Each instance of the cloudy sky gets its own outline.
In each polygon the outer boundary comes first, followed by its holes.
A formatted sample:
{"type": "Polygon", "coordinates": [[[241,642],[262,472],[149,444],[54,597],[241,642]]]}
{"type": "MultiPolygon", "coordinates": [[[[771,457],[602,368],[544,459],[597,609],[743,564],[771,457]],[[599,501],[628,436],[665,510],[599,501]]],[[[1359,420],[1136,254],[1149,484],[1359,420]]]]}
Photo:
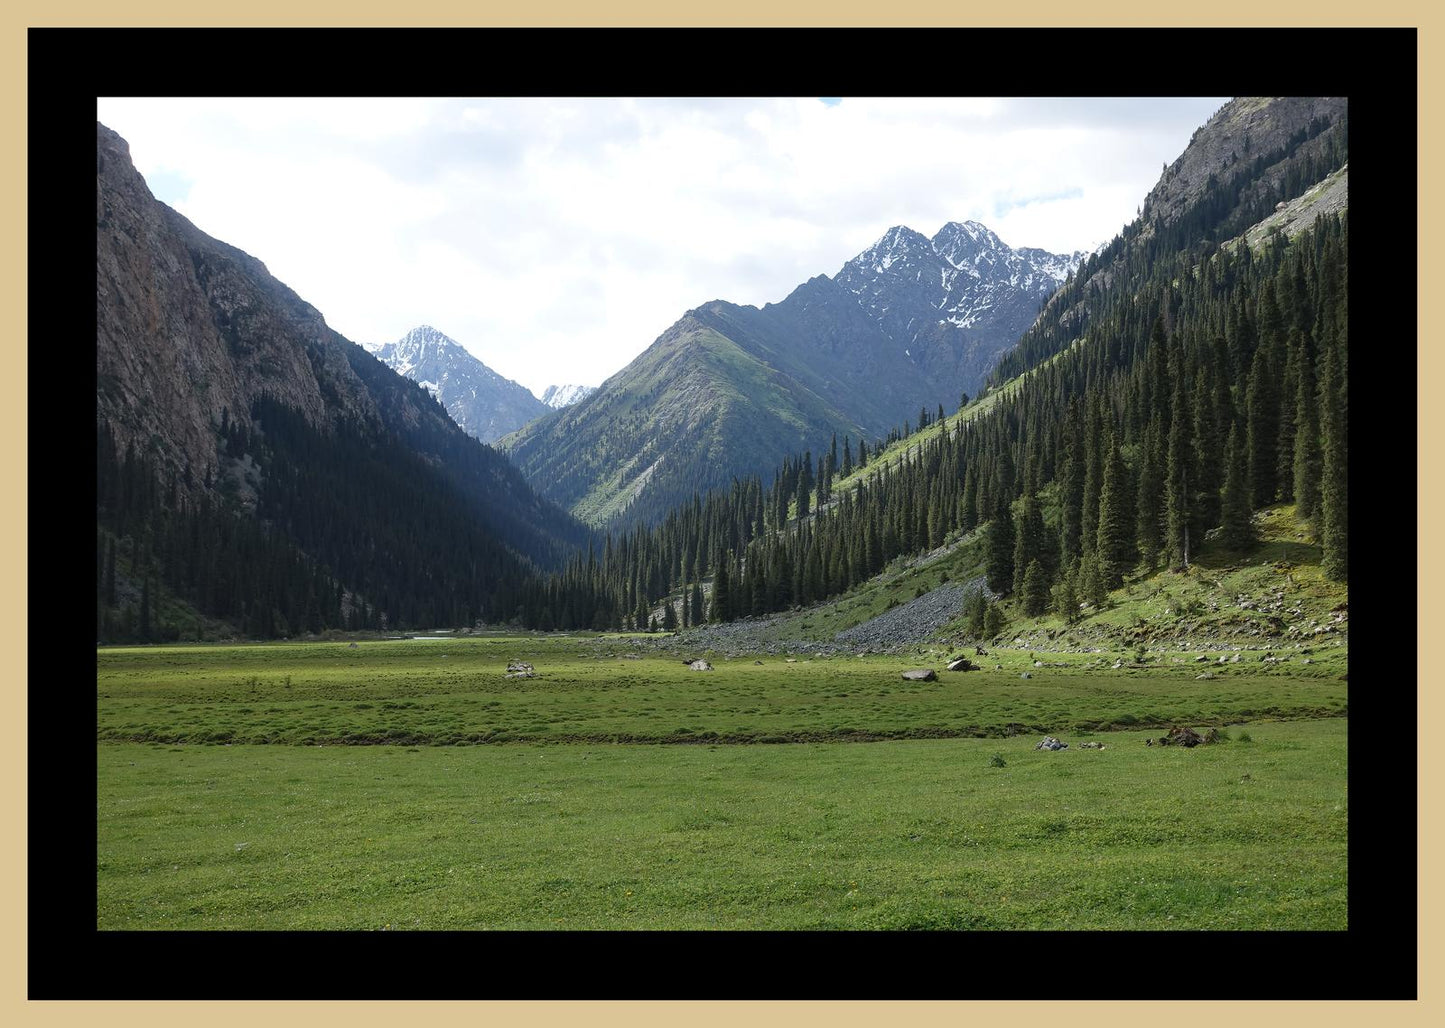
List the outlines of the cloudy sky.
{"type": "Polygon", "coordinates": [[[864,98],[760,99],[98,99],[98,118],[123,136],[153,193],[208,233],[248,252],[319,310],[334,329],[358,343],[389,342],[427,323],[460,342],[495,370],[539,393],[551,383],[598,384],[641,352],[687,310],[714,298],[762,306],[818,273],[831,274],[896,224],[932,235],[948,221],[982,221],[1007,243],[1064,253],[1095,248],[1116,235],[1193,133],[1227,98],[1110,99],[864,98]]]}

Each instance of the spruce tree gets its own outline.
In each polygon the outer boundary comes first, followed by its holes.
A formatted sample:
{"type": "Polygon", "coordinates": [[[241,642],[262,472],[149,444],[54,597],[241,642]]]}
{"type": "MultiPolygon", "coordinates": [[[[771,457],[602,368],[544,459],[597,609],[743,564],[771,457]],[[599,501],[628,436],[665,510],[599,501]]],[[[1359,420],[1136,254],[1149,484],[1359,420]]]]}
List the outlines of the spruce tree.
{"type": "Polygon", "coordinates": [[[1322,482],[1321,493],[1321,541],[1323,552],[1323,568],[1326,575],[1335,581],[1346,581],[1348,565],[1348,467],[1345,388],[1340,357],[1337,347],[1329,345],[1326,349],[1321,384],[1322,482]]]}
{"type": "Polygon", "coordinates": [[[1294,411],[1295,425],[1295,445],[1293,474],[1295,503],[1298,516],[1309,521],[1314,526],[1316,538],[1320,535],[1317,515],[1320,505],[1322,458],[1320,435],[1320,401],[1314,367],[1315,357],[1307,336],[1301,357],[1294,411]]]}
{"type": "Polygon", "coordinates": [[[1051,595],[1053,610],[1071,624],[1075,622],[1079,615],[1079,598],[1076,585],[1078,576],[1078,561],[1076,560],[1065,568],[1058,581],[1052,588],[1051,595]]]}
{"type": "Polygon", "coordinates": [[[1138,488],[1136,502],[1136,540],[1142,563],[1149,569],[1154,568],[1163,546],[1162,515],[1165,462],[1161,421],[1157,414],[1150,420],[1139,455],[1138,488]]]}
{"type": "Polygon", "coordinates": [[[726,622],[732,620],[731,607],[731,590],[729,578],[729,561],[720,550],[715,561],[715,569],[710,612],[710,620],[715,623],[726,622]]]}
{"type": "Polygon", "coordinates": [[[1041,615],[1047,610],[1050,598],[1048,577],[1039,560],[1031,560],[1023,579],[1022,592],[1024,612],[1029,616],[1034,617],[1041,615]]]}
{"type": "Polygon", "coordinates": [[[1130,501],[1133,494],[1118,445],[1111,438],[1108,447],[1099,502],[1099,516],[1097,534],[1097,571],[1104,589],[1112,590],[1122,585],[1124,573],[1134,564],[1137,555],[1134,546],[1134,515],[1130,501]]]}
{"type": "Polygon", "coordinates": [[[1060,546],[1063,560],[1066,564],[1082,553],[1082,516],[1084,503],[1085,473],[1083,422],[1077,402],[1072,402],[1066,416],[1064,442],[1065,452],[1060,480],[1060,546]]]}
{"type": "Polygon", "coordinates": [[[1231,427],[1226,446],[1226,477],[1221,499],[1221,520],[1220,543],[1230,550],[1243,551],[1253,543],[1254,537],[1249,498],[1247,456],[1237,425],[1231,427]]]}
{"type": "Polygon", "coordinates": [[[1173,417],[1169,437],[1167,463],[1166,502],[1167,541],[1171,568],[1188,568],[1190,553],[1190,531],[1192,512],[1191,480],[1193,476],[1192,461],[1193,449],[1191,412],[1187,408],[1182,381],[1177,378],[1173,396],[1173,417]]]}
{"type": "Polygon", "coordinates": [[[967,627],[971,636],[981,638],[984,634],[987,600],[981,587],[970,594],[966,604],[966,609],[968,617],[967,627]]]}
{"type": "Polygon", "coordinates": [[[1208,371],[1201,369],[1196,381],[1192,404],[1194,415],[1194,447],[1192,457],[1192,496],[1195,512],[1191,523],[1201,537],[1205,530],[1216,525],[1219,519],[1219,493],[1222,486],[1224,466],[1222,429],[1217,419],[1213,368],[1211,363],[1208,371]]]}
{"type": "Polygon", "coordinates": [[[1086,419],[1083,444],[1084,450],[1084,472],[1081,501],[1080,531],[1081,553],[1092,551],[1096,547],[1105,450],[1103,438],[1103,419],[1099,396],[1096,392],[1092,396],[1086,419]]]}
{"type": "Polygon", "coordinates": [[[1271,348],[1262,342],[1255,355],[1246,398],[1247,440],[1250,498],[1252,508],[1262,508],[1274,503],[1277,491],[1278,424],[1279,404],[1277,372],[1273,362],[1271,348]]]}
{"type": "Polygon", "coordinates": [[[1015,530],[1010,503],[1001,497],[995,503],[993,515],[985,533],[985,564],[988,586],[994,593],[1007,594],[1012,590],[1014,569],[1015,530]]]}
{"type": "Polygon", "coordinates": [[[998,637],[1007,625],[1007,618],[998,604],[990,602],[987,606],[985,614],[984,629],[984,636],[990,639],[998,637]]]}
{"type": "Polygon", "coordinates": [[[1024,496],[1016,527],[1013,560],[1014,576],[1012,588],[1015,594],[1023,595],[1024,583],[1029,565],[1036,561],[1042,561],[1040,571],[1047,579],[1051,577],[1049,573],[1052,562],[1051,555],[1046,553],[1048,540],[1041,510],[1035,495],[1031,491],[1024,496]]]}

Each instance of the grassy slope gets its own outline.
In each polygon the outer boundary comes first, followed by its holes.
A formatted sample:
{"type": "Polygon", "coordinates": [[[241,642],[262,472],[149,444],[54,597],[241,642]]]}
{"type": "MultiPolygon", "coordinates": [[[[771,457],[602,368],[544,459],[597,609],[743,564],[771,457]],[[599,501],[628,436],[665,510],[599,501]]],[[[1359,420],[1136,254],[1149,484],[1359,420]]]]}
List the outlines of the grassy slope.
{"type": "Polygon", "coordinates": [[[547,480],[582,476],[566,493],[548,493],[585,521],[602,522],[620,514],[638,497],[648,492],[682,503],[696,490],[726,486],[733,476],[772,468],[808,438],[827,438],[832,431],[857,433],[857,427],[830,404],[731,339],[691,319],[684,319],[599,393],[502,441],[529,477],[545,489],[547,480]]]}

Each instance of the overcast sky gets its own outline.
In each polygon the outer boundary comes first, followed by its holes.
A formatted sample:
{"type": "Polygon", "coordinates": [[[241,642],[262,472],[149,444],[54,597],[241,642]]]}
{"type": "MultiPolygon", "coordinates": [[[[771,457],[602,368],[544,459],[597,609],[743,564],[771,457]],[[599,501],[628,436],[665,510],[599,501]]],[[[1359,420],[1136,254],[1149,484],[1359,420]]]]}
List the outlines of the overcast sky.
{"type": "Polygon", "coordinates": [[[1117,234],[1193,134],[1228,98],[1109,99],[865,98],[759,99],[98,99],[98,118],[129,141],[134,162],[155,195],[209,234],[248,252],[320,311],[334,330],[359,343],[393,342],[418,324],[432,324],[497,371],[539,393],[551,383],[598,384],[638,355],[687,310],[715,298],[762,306],[818,273],[831,275],[897,223],[931,236],[948,221],[982,221],[1008,244],[1065,253],[1096,248],[1117,234]]]}

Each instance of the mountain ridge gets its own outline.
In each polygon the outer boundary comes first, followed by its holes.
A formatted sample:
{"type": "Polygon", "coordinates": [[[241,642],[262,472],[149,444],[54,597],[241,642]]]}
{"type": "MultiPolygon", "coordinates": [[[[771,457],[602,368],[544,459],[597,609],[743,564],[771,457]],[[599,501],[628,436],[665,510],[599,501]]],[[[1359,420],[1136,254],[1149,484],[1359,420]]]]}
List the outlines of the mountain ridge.
{"type": "Polygon", "coordinates": [[[455,340],[429,325],[419,325],[397,341],[368,347],[372,354],[399,374],[418,382],[442,404],[455,422],[467,433],[489,444],[548,412],[550,407],[535,397],[529,390],[492,369],[455,340]]]}
{"type": "Polygon", "coordinates": [[[500,441],[538,489],[584,518],[656,517],[703,485],[724,485],[735,476],[767,472],[784,458],[826,444],[831,436],[878,439],[923,411],[957,408],[962,393],[976,389],[988,367],[1035,317],[1042,300],[1076,267],[1083,254],[1052,255],[1038,249],[1014,250],[978,222],[950,222],[931,240],[907,226],[894,226],[833,276],[818,274],[798,285],[783,299],[760,308],[717,299],[693,308],[641,354],[563,418],[545,417],[500,441]],[[732,344],[731,359],[711,361],[713,390],[734,395],[734,403],[705,402],[694,367],[686,389],[656,382],[653,367],[678,337],[698,339],[703,328],[732,344]],[[681,408],[702,402],[701,410],[739,412],[746,427],[741,446],[721,446],[715,430],[681,408]],[[637,434],[640,423],[665,425],[670,454],[637,434]],[[742,380],[773,389],[761,405],[735,395],[742,380]]]}

